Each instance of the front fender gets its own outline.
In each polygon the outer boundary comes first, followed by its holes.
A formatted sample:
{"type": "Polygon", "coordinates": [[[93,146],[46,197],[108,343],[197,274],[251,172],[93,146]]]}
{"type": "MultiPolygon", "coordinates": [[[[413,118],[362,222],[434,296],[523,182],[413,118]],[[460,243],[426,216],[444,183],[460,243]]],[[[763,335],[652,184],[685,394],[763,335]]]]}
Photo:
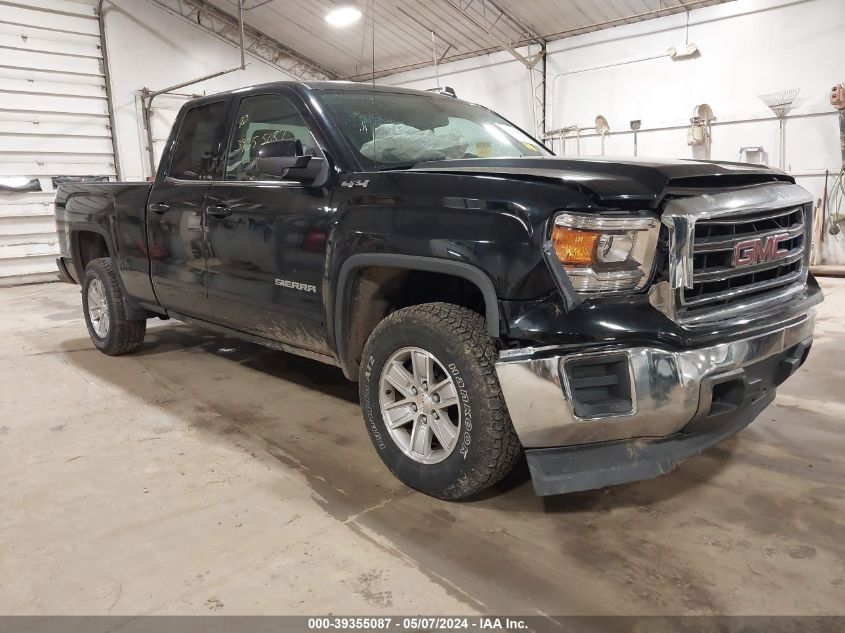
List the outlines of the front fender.
{"type": "Polygon", "coordinates": [[[492,337],[500,337],[500,327],[499,304],[494,286],[488,275],[475,266],[462,262],[420,256],[389,253],[360,253],[347,258],[341,266],[337,282],[330,330],[332,334],[338,360],[341,367],[346,367],[345,349],[343,332],[351,318],[350,305],[349,301],[351,289],[350,279],[352,279],[356,270],[371,266],[380,266],[446,274],[462,278],[474,284],[484,297],[487,333],[492,337]]]}

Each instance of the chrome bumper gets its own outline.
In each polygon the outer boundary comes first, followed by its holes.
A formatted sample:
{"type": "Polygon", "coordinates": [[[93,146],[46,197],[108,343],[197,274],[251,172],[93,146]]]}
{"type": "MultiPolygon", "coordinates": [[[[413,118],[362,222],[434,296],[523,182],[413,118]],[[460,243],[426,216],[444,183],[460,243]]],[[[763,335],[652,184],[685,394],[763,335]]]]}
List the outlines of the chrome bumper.
{"type": "Polygon", "coordinates": [[[707,415],[711,408],[712,384],[732,374],[742,374],[742,368],[764,360],[800,344],[811,342],[814,323],[814,311],[747,338],[707,347],[676,352],[650,347],[639,347],[587,353],[565,353],[558,348],[532,348],[502,352],[495,367],[515,430],[525,448],[566,446],[625,439],[663,437],[678,432],[695,419],[707,415]],[[570,361],[621,355],[627,356],[632,406],[629,412],[603,417],[581,418],[576,415],[565,368],[570,361]]]}

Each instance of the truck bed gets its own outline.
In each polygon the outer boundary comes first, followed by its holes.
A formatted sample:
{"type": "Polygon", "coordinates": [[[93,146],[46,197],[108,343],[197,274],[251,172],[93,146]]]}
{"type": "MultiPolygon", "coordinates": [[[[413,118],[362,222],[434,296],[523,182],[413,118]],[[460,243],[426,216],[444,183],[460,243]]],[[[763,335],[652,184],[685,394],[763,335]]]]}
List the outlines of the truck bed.
{"type": "Polygon", "coordinates": [[[80,232],[96,233],[102,236],[110,247],[110,253],[116,253],[124,273],[124,282],[136,292],[142,292],[135,296],[154,298],[149,277],[149,255],[147,244],[145,216],[147,202],[153,183],[141,182],[112,182],[106,183],[72,183],[58,185],[55,206],[56,223],[61,257],[66,265],[68,274],[78,283],[83,273],[72,254],[80,251],[71,247],[72,240],[79,239],[80,232]]]}

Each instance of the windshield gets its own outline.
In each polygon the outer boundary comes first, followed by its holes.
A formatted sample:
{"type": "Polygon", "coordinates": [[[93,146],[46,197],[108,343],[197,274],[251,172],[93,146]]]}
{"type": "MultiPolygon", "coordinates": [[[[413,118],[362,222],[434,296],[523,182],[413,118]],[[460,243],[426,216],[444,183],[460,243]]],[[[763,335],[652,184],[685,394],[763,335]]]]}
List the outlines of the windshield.
{"type": "Polygon", "coordinates": [[[374,91],[327,90],[320,93],[320,100],[331,113],[335,122],[365,168],[388,169],[406,168],[423,161],[474,158],[539,156],[551,155],[539,143],[501,117],[484,108],[449,98],[374,91]]]}

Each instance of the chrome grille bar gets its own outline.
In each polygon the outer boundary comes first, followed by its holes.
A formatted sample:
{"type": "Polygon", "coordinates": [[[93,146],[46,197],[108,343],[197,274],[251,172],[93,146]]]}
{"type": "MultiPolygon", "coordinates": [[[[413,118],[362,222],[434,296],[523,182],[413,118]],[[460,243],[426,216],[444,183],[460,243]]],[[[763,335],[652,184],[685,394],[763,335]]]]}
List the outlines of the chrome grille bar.
{"type": "Polygon", "coordinates": [[[775,288],[794,283],[800,280],[803,274],[802,270],[798,270],[774,279],[742,286],[728,290],[705,295],[701,297],[693,299],[685,299],[684,305],[689,308],[694,308],[720,301],[731,300],[750,294],[762,292],[775,288]]]}
{"type": "Polygon", "coordinates": [[[744,276],[790,264],[799,260],[803,257],[804,253],[803,245],[789,251],[786,256],[773,262],[769,261],[747,266],[740,268],[718,267],[694,270],[693,279],[694,283],[704,282],[718,280],[726,280],[744,276]]]}
{"type": "Polygon", "coordinates": [[[682,316],[681,321],[685,326],[692,327],[715,323],[720,323],[730,320],[740,320],[744,318],[749,321],[759,317],[759,313],[764,306],[768,309],[791,300],[804,292],[803,284],[796,283],[789,286],[778,288],[766,294],[763,298],[755,297],[749,298],[745,301],[737,301],[717,310],[698,309],[682,316]]]}
{"type": "Polygon", "coordinates": [[[765,211],[758,214],[744,214],[728,217],[717,217],[707,220],[708,224],[725,225],[740,224],[752,222],[758,222],[792,214],[802,211],[800,207],[796,207],[789,209],[778,209],[771,211],[765,211]]]}
{"type": "Polygon", "coordinates": [[[797,237],[803,234],[805,230],[803,222],[791,225],[788,229],[781,228],[760,232],[749,232],[741,233],[730,236],[698,237],[694,239],[694,250],[696,254],[715,251],[732,250],[735,246],[736,242],[746,239],[757,238],[763,238],[786,233],[791,238],[797,237]]]}

